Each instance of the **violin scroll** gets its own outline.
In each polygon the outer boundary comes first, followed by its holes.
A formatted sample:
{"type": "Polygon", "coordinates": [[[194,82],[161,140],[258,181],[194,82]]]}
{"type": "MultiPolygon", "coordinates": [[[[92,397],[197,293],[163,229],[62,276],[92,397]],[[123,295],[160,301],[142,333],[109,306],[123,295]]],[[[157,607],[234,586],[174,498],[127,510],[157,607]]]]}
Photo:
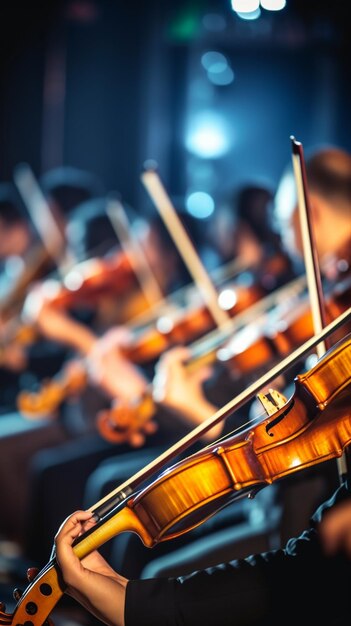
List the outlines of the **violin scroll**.
{"type": "Polygon", "coordinates": [[[97,428],[100,434],[104,439],[113,443],[121,443],[130,441],[133,434],[141,431],[147,422],[151,419],[155,412],[155,406],[151,394],[145,393],[144,395],[128,405],[124,404],[119,404],[111,409],[104,410],[99,412],[96,421],[97,428]]]}

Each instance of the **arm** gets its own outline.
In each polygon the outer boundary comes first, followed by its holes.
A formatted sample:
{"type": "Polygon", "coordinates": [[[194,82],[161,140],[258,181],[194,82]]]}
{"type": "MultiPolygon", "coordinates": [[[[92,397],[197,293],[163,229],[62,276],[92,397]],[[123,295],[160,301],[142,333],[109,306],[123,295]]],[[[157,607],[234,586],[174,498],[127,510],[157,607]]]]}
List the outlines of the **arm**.
{"type": "Polygon", "coordinates": [[[55,298],[55,291],[59,289],[59,283],[52,281],[47,281],[32,289],[25,300],[22,316],[27,321],[34,324],[41,334],[46,338],[64,345],[78,352],[83,355],[87,355],[92,348],[96,340],[96,335],[88,328],[83,324],[73,319],[63,307],[57,305],[55,298]]]}
{"type": "Polygon", "coordinates": [[[89,380],[104,391],[108,397],[115,400],[128,401],[140,396],[145,390],[147,381],[137,367],[128,360],[123,354],[123,346],[127,344],[129,339],[129,333],[127,327],[120,326],[99,337],[89,328],[74,319],[63,309],[55,305],[51,299],[46,297],[46,291],[41,285],[30,294],[26,302],[24,313],[25,317],[35,323],[42,335],[51,340],[67,346],[77,352],[86,359],[89,380]]]}
{"type": "MultiPolygon", "coordinates": [[[[349,583],[351,572],[351,561],[349,557],[344,558],[326,556],[320,536],[313,526],[305,530],[298,538],[289,540],[285,548],[248,556],[244,559],[230,561],[177,578],[164,578],[129,581],[115,572],[97,552],[92,553],[80,562],[72,552],[72,543],[79,534],[93,523],[91,512],[78,511],[65,521],[55,538],[57,557],[68,592],[95,616],[110,626],[192,626],[199,623],[203,626],[256,626],[266,624],[273,626],[300,624],[332,624],[349,623],[349,583]]],[[[350,498],[344,503],[336,502],[322,504],[322,520],[335,515],[350,518],[350,498]]]]}

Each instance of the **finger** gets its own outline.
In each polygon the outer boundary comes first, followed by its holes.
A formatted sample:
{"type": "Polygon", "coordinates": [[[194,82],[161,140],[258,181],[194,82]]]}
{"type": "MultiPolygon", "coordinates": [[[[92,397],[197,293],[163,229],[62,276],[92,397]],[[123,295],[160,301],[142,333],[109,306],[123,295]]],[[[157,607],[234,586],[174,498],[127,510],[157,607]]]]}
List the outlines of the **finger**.
{"type": "Polygon", "coordinates": [[[35,578],[39,572],[39,568],[33,567],[29,568],[28,568],[26,573],[28,582],[32,582],[35,578]]]}
{"type": "Polygon", "coordinates": [[[71,533],[73,531],[79,531],[81,527],[81,524],[88,520],[92,518],[92,511],[86,511],[80,510],[82,511],[77,511],[67,518],[61,525],[58,531],[56,536],[63,532],[67,532],[71,533]]]}

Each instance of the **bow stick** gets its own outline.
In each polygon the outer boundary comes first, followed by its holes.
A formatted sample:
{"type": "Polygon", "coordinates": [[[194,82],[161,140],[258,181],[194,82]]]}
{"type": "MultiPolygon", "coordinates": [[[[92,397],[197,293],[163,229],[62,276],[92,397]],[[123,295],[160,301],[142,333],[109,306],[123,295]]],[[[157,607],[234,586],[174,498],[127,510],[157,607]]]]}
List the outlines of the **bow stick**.
{"type": "Polygon", "coordinates": [[[182,258],[189,272],[203,297],[214,320],[219,328],[228,321],[229,315],[218,305],[218,294],[203,265],[166,191],[155,169],[147,169],[140,177],[164,222],[177,247],[178,251],[182,258]]]}
{"type": "MultiPolygon", "coordinates": [[[[313,325],[315,334],[319,334],[326,325],[325,304],[318,255],[311,222],[311,210],[309,199],[306,170],[302,143],[297,141],[294,136],[291,136],[292,150],[292,157],[297,193],[304,258],[306,269],[307,284],[310,298],[313,325]]],[[[346,454],[344,453],[341,457],[337,458],[338,470],[340,482],[345,478],[348,472],[346,454]]],[[[325,353],[327,349],[324,340],[316,345],[317,358],[321,358],[325,353]]]]}
{"type": "Polygon", "coordinates": [[[29,165],[25,163],[20,163],[14,170],[14,181],[24,202],[33,223],[40,237],[42,242],[48,253],[55,263],[61,276],[65,275],[66,271],[76,264],[77,260],[73,251],[69,249],[61,231],[51,210],[50,206],[29,165]]]}
{"type": "Polygon", "coordinates": [[[136,275],[144,295],[147,301],[151,307],[160,302],[164,297],[159,285],[152,271],[145,254],[141,246],[132,232],[132,228],[130,224],[125,210],[120,200],[115,197],[110,197],[107,203],[106,212],[114,229],[122,247],[136,275]]]}

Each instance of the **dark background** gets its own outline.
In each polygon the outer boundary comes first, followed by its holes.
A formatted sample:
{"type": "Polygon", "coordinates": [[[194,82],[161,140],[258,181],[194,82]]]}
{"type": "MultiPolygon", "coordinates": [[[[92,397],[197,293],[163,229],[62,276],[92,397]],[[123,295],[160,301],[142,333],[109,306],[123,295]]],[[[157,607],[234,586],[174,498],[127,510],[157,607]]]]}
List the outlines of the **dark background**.
{"type": "Polygon", "coordinates": [[[351,149],[349,68],[350,54],[349,20],[346,15],[347,2],[316,0],[287,0],[287,7],[281,12],[263,12],[259,20],[250,23],[240,20],[231,9],[229,0],[201,0],[127,2],[107,0],[24,2],[2,3],[0,22],[1,59],[0,126],[0,181],[11,179],[15,164],[27,161],[38,176],[51,168],[64,164],[86,169],[100,175],[108,190],[118,190],[125,200],[142,211],[147,210],[147,199],[139,178],[145,159],[156,159],[170,194],[183,198],[192,190],[208,190],[216,200],[227,189],[253,177],[262,177],[275,185],[290,157],[290,135],[295,135],[307,149],[328,143],[351,149]],[[207,50],[217,50],[226,55],[235,73],[235,80],[228,86],[211,86],[203,105],[222,116],[229,130],[230,144],[226,154],[217,158],[203,159],[190,154],[186,147],[186,129],[191,127],[194,107],[202,107],[196,80],[206,81],[200,59],[207,50]],[[226,22],[223,31],[208,30],[203,25],[203,17],[209,13],[219,15],[226,22]]]}

